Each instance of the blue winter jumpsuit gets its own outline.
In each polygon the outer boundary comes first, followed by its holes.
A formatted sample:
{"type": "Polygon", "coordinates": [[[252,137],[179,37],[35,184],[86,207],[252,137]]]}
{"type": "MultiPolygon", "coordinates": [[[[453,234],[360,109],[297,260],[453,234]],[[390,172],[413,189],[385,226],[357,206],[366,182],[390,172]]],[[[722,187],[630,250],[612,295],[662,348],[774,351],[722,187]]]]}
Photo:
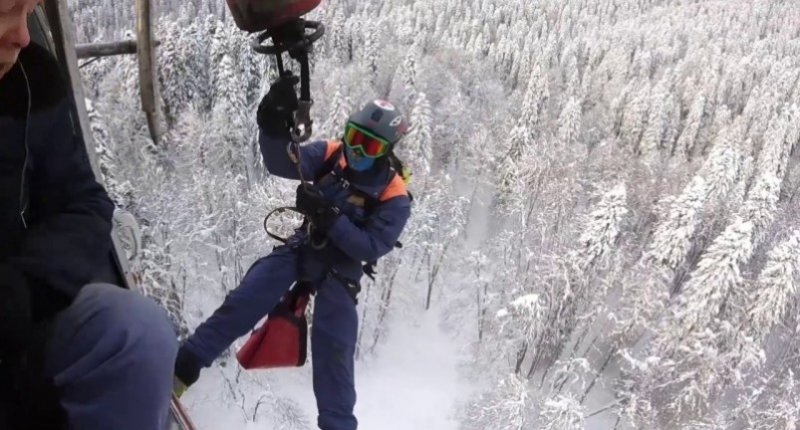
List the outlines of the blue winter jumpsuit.
{"type": "MultiPolygon", "coordinates": [[[[355,303],[340,278],[357,281],[362,277],[362,262],[375,260],[392,250],[410,215],[410,201],[401,178],[387,165],[348,181],[316,181],[325,198],[338,207],[341,214],[327,233],[328,245],[321,250],[315,250],[307,245],[306,233],[301,230],[292,237],[287,245],[276,248],[272,253],[255,262],[237,288],[229,293],[221,307],[187,340],[185,347],[206,367],[238,338],[248,333],[260,319],[273,309],[299,276],[311,282],[316,293],[311,345],[313,368],[313,384],[319,412],[318,425],[321,430],[355,430],[358,423],[353,413],[356,397],[354,382],[354,356],[358,323],[355,303]],[[359,193],[365,193],[379,203],[367,212],[364,207],[364,196],[359,193]]],[[[323,176],[327,167],[333,164],[338,177],[349,177],[340,142],[317,141],[300,147],[300,161],[303,178],[309,180],[323,176]],[[329,157],[340,157],[337,163],[326,162],[329,157]]],[[[288,139],[269,136],[261,133],[259,141],[266,166],[271,173],[289,179],[299,179],[297,167],[290,159],[287,151],[288,139]]]]}

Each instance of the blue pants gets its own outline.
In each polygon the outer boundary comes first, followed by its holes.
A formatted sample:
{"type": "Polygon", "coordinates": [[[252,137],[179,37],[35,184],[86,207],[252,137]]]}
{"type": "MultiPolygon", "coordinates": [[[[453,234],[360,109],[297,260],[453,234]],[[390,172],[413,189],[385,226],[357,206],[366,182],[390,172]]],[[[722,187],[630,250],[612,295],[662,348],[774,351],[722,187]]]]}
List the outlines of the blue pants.
{"type": "MultiPolygon", "coordinates": [[[[321,430],[355,430],[358,422],[353,414],[356,397],[354,382],[354,358],[358,320],[355,305],[346,288],[333,278],[323,278],[315,286],[316,291],[311,343],[313,370],[313,384],[319,413],[318,425],[321,430]]],[[[200,325],[186,343],[186,348],[198,358],[206,368],[238,338],[250,332],[258,321],[274,308],[284,294],[290,289],[297,276],[297,249],[282,247],[254,263],[238,287],[229,293],[224,302],[209,319],[200,325]]]]}
{"type": "Polygon", "coordinates": [[[67,414],[71,428],[86,430],[113,429],[117,430],[166,429],[172,385],[174,361],[177,353],[177,338],[165,312],[154,302],[134,292],[107,284],[92,284],[83,288],[72,304],[55,317],[52,334],[46,349],[45,374],[52,379],[59,393],[60,402],[67,414]]]}

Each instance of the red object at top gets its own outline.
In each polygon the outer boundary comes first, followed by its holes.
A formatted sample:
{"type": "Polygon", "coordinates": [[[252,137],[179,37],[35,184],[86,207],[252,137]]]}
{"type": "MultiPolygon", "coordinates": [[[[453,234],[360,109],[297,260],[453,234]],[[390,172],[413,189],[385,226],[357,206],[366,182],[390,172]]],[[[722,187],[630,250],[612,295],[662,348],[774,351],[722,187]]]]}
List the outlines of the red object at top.
{"type": "Polygon", "coordinates": [[[226,0],[227,4],[238,27],[244,31],[253,32],[261,31],[278,26],[292,19],[298,18],[316,8],[321,2],[321,0],[226,0]]]}

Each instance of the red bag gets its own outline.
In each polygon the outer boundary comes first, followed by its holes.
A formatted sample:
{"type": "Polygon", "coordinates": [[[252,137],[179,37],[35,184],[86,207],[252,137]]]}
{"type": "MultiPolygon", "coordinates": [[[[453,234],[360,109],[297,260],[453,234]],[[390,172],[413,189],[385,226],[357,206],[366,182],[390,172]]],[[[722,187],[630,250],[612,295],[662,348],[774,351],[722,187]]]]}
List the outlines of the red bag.
{"type": "Polygon", "coordinates": [[[237,359],[244,369],[264,369],[286,367],[295,367],[304,365],[307,357],[307,339],[308,327],[305,313],[309,300],[309,290],[304,288],[296,288],[287,294],[275,308],[269,314],[266,322],[254,332],[243,346],[237,353],[237,359]]]}

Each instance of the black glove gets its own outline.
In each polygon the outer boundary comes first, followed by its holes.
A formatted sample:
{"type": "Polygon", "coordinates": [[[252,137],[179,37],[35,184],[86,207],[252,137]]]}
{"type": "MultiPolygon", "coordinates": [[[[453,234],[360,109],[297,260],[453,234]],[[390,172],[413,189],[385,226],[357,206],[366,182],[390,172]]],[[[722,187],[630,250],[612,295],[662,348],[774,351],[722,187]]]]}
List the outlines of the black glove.
{"type": "Polygon", "coordinates": [[[175,378],[173,390],[179,398],[187,388],[195,383],[199,379],[199,375],[202,367],[195,355],[188,351],[185,346],[181,346],[177,354],[174,373],[175,373],[175,378]]]}
{"type": "Polygon", "coordinates": [[[4,361],[15,357],[25,350],[29,343],[33,332],[33,328],[31,308],[31,296],[28,284],[24,276],[9,265],[0,264],[0,361],[4,361]]]}
{"type": "Polygon", "coordinates": [[[296,200],[296,208],[306,215],[317,230],[323,232],[327,232],[334,223],[340,214],[339,209],[325,199],[321,192],[315,186],[300,184],[297,189],[296,200]]]}
{"type": "Polygon", "coordinates": [[[299,82],[299,78],[288,72],[272,84],[269,91],[261,100],[257,113],[257,123],[261,130],[266,134],[277,136],[283,136],[288,134],[289,124],[293,119],[293,113],[298,109],[298,99],[294,87],[299,82]]]}

